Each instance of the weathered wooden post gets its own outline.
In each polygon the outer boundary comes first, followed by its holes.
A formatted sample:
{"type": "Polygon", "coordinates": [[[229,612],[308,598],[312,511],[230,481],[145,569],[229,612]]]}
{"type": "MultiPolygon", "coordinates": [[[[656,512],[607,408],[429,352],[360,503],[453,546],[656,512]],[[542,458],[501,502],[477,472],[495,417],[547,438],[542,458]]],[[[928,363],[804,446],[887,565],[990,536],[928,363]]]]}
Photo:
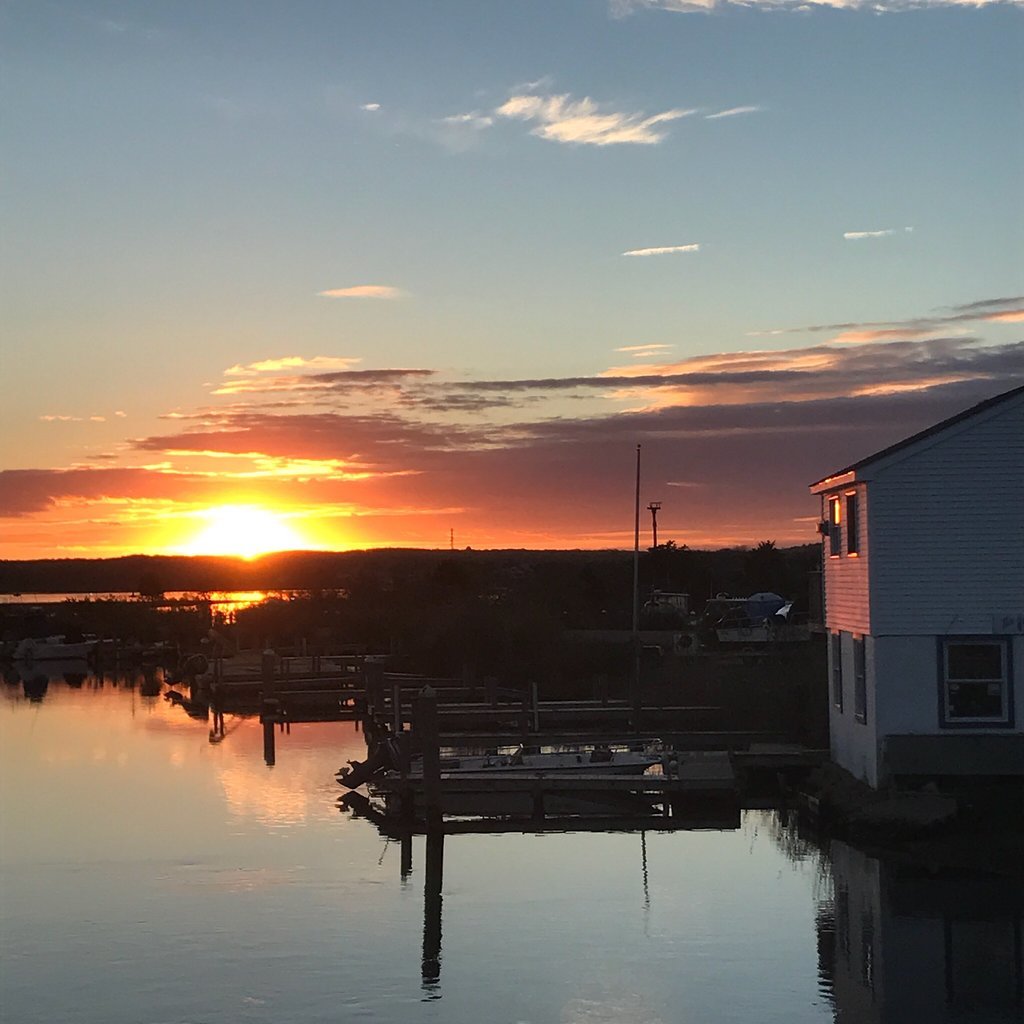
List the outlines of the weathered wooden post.
{"type": "Polygon", "coordinates": [[[538,821],[543,821],[545,814],[545,805],[543,785],[538,777],[534,782],[532,789],[532,817],[538,821]]]}
{"type": "Polygon", "coordinates": [[[267,648],[262,652],[261,661],[261,688],[262,696],[266,698],[274,695],[275,691],[276,655],[275,650],[267,648]]]}
{"type": "Polygon", "coordinates": [[[401,731],[403,723],[402,714],[402,704],[401,685],[397,682],[393,684],[392,691],[393,730],[396,735],[401,731]]]}
{"type": "MultiPolygon", "coordinates": [[[[410,835],[415,823],[415,792],[408,778],[411,766],[412,746],[412,735],[405,731],[400,731],[395,738],[397,751],[397,766],[402,782],[402,786],[399,795],[399,812],[403,827],[407,830],[410,835]]],[[[411,846],[409,852],[409,872],[411,869],[411,846]]],[[[403,857],[406,851],[403,845],[403,857]]]]}
{"type": "Polygon", "coordinates": [[[403,730],[400,730],[395,738],[398,754],[398,768],[400,775],[404,778],[408,775],[410,770],[412,738],[410,733],[403,730]]]}
{"type": "Polygon", "coordinates": [[[415,719],[415,727],[422,752],[423,768],[423,794],[425,819],[428,829],[440,826],[442,817],[440,782],[440,758],[439,731],[436,694],[432,687],[426,685],[416,698],[415,719]]]}
{"type": "Polygon", "coordinates": [[[363,678],[369,718],[381,714],[383,710],[384,678],[384,668],[381,663],[373,661],[363,661],[363,678]]]}

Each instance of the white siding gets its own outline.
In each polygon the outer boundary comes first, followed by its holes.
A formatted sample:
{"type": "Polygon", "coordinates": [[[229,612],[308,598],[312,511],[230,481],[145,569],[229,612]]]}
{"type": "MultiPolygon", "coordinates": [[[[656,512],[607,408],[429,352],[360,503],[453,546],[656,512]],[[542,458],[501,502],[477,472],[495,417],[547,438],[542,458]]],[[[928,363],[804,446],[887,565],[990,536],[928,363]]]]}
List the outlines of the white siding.
{"type": "MultiPolygon", "coordinates": [[[[958,728],[954,730],[941,727],[939,717],[940,685],[937,637],[929,636],[876,638],[872,645],[876,677],[882,685],[873,688],[869,678],[869,705],[874,700],[878,736],[905,734],[988,735],[998,732],[1013,732],[1013,728],[993,729],[990,725],[973,729],[958,728]]],[[[1009,650],[1012,697],[1017,731],[1024,729],[1024,635],[1011,641],[1009,650]]]]}
{"type": "Polygon", "coordinates": [[[939,733],[939,681],[937,659],[937,642],[934,636],[879,638],[874,644],[877,677],[884,682],[882,688],[874,694],[879,735],[939,733]]]}
{"type": "Polygon", "coordinates": [[[876,684],[874,642],[870,636],[865,636],[865,662],[867,697],[865,722],[858,721],[855,714],[853,634],[842,631],[841,636],[844,699],[841,713],[834,703],[831,684],[833,666],[831,636],[829,646],[830,754],[833,761],[872,787],[878,785],[878,739],[879,731],[876,704],[876,684]]]}
{"type": "Polygon", "coordinates": [[[1024,612],[1024,399],[1018,399],[992,415],[968,422],[948,435],[941,433],[929,447],[868,470],[871,513],[866,521],[871,553],[871,631],[876,635],[907,635],[992,632],[994,615],[1024,612]]]}
{"type": "Polygon", "coordinates": [[[823,519],[827,519],[828,499],[837,495],[842,501],[842,543],[840,556],[830,556],[828,537],[824,540],[823,557],[825,596],[826,625],[831,630],[867,633],[871,630],[868,577],[870,543],[868,527],[868,500],[865,485],[858,485],[835,489],[823,495],[823,519]],[[859,506],[859,551],[855,556],[848,553],[848,524],[846,520],[846,494],[856,490],[859,506]]]}

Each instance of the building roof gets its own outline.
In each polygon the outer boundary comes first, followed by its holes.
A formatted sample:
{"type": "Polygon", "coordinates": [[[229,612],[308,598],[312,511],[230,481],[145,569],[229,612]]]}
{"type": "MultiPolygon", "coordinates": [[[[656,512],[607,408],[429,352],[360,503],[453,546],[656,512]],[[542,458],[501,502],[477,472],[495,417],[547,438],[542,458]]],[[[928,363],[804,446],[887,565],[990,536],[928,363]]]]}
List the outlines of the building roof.
{"type": "Polygon", "coordinates": [[[852,473],[928,438],[964,421],[1024,394],[1024,385],[1018,387],[992,397],[870,455],[848,466],[833,472],[810,485],[812,489],[819,487],[829,481],[852,473]]]}

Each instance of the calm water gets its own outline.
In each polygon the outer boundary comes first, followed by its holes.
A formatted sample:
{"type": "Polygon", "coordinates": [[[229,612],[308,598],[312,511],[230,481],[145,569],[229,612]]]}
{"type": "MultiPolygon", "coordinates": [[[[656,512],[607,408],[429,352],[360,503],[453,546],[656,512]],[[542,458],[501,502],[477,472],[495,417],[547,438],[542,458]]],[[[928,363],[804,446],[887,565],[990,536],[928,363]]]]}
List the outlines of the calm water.
{"type": "MultiPolygon", "coordinates": [[[[164,600],[188,602],[199,600],[207,601],[214,610],[228,614],[259,604],[270,598],[286,599],[303,592],[292,590],[245,590],[241,591],[169,591],[164,594],[164,600]]],[[[62,603],[66,601],[130,601],[139,599],[138,593],[128,592],[101,592],[93,593],[71,592],[54,592],[50,593],[0,593],[0,605],[45,605],[62,603]]]]}
{"type": "Polygon", "coordinates": [[[402,879],[399,846],[382,838],[371,824],[339,810],[333,773],[347,758],[363,756],[363,739],[346,724],[298,726],[279,740],[275,768],[264,766],[258,722],[228,718],[226,738],[211,744],[208,727],[159,697],[160,679],[153,675],[134,684],[54,679],[35,701],[11,678],[0,699],[2,927],[0,1019],[11,1024],[219,1024],[223,1022],[550,1022],[578,1024],[738,1021],[1005,1021],[1018,1019],[1021,969],[1018,894],[978,888],[965,908],[946,881],[897,872],[838,843],[824,856],[765,812],[747,812],[738,830],[659,833],[450,836],[444,839],[440,977],[424,982],[424,839],[414,840],[412,874],[402,879]],[[988,894],[985,913],[970,909],[988,894]]]}

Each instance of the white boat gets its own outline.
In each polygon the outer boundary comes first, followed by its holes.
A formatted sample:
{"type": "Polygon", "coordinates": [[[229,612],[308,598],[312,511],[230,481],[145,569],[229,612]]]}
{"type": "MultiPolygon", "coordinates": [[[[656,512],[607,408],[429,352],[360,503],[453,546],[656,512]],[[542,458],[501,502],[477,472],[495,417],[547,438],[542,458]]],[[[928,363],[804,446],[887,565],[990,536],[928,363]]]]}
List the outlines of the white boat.
{"type": "Polygon", "coordinates": [[[97,642],[94,638],[75,642],[68,642],[62,634],[47,637],[22,639],[14,648],[13,660],[28,663],[57,660],[85,660],[94,652],[97,642]]]}
{"type": "MultiPolygon", "coordinates": [[[[662,753],[649,750],[639,751],[598,746],[590,749],[536,753],[528,753],[521,746],[511,752],[451,757],[441,756],[440,769],[442,775],[454,776],[481,773],[506,776],[511,775],[564,772],[610,775],[641,774],[662,761],[662,753]]],[[[352,762],[337,773],[336,780],[346,788],[355,788],[382,772],[394,773],[397,769],[393,752],[384,757],[379,752],[364,762],[352,762]]],[[[411,761],[408,776],[414,780],[423,776],[422,758],[415,758],[411,761]]]]}

